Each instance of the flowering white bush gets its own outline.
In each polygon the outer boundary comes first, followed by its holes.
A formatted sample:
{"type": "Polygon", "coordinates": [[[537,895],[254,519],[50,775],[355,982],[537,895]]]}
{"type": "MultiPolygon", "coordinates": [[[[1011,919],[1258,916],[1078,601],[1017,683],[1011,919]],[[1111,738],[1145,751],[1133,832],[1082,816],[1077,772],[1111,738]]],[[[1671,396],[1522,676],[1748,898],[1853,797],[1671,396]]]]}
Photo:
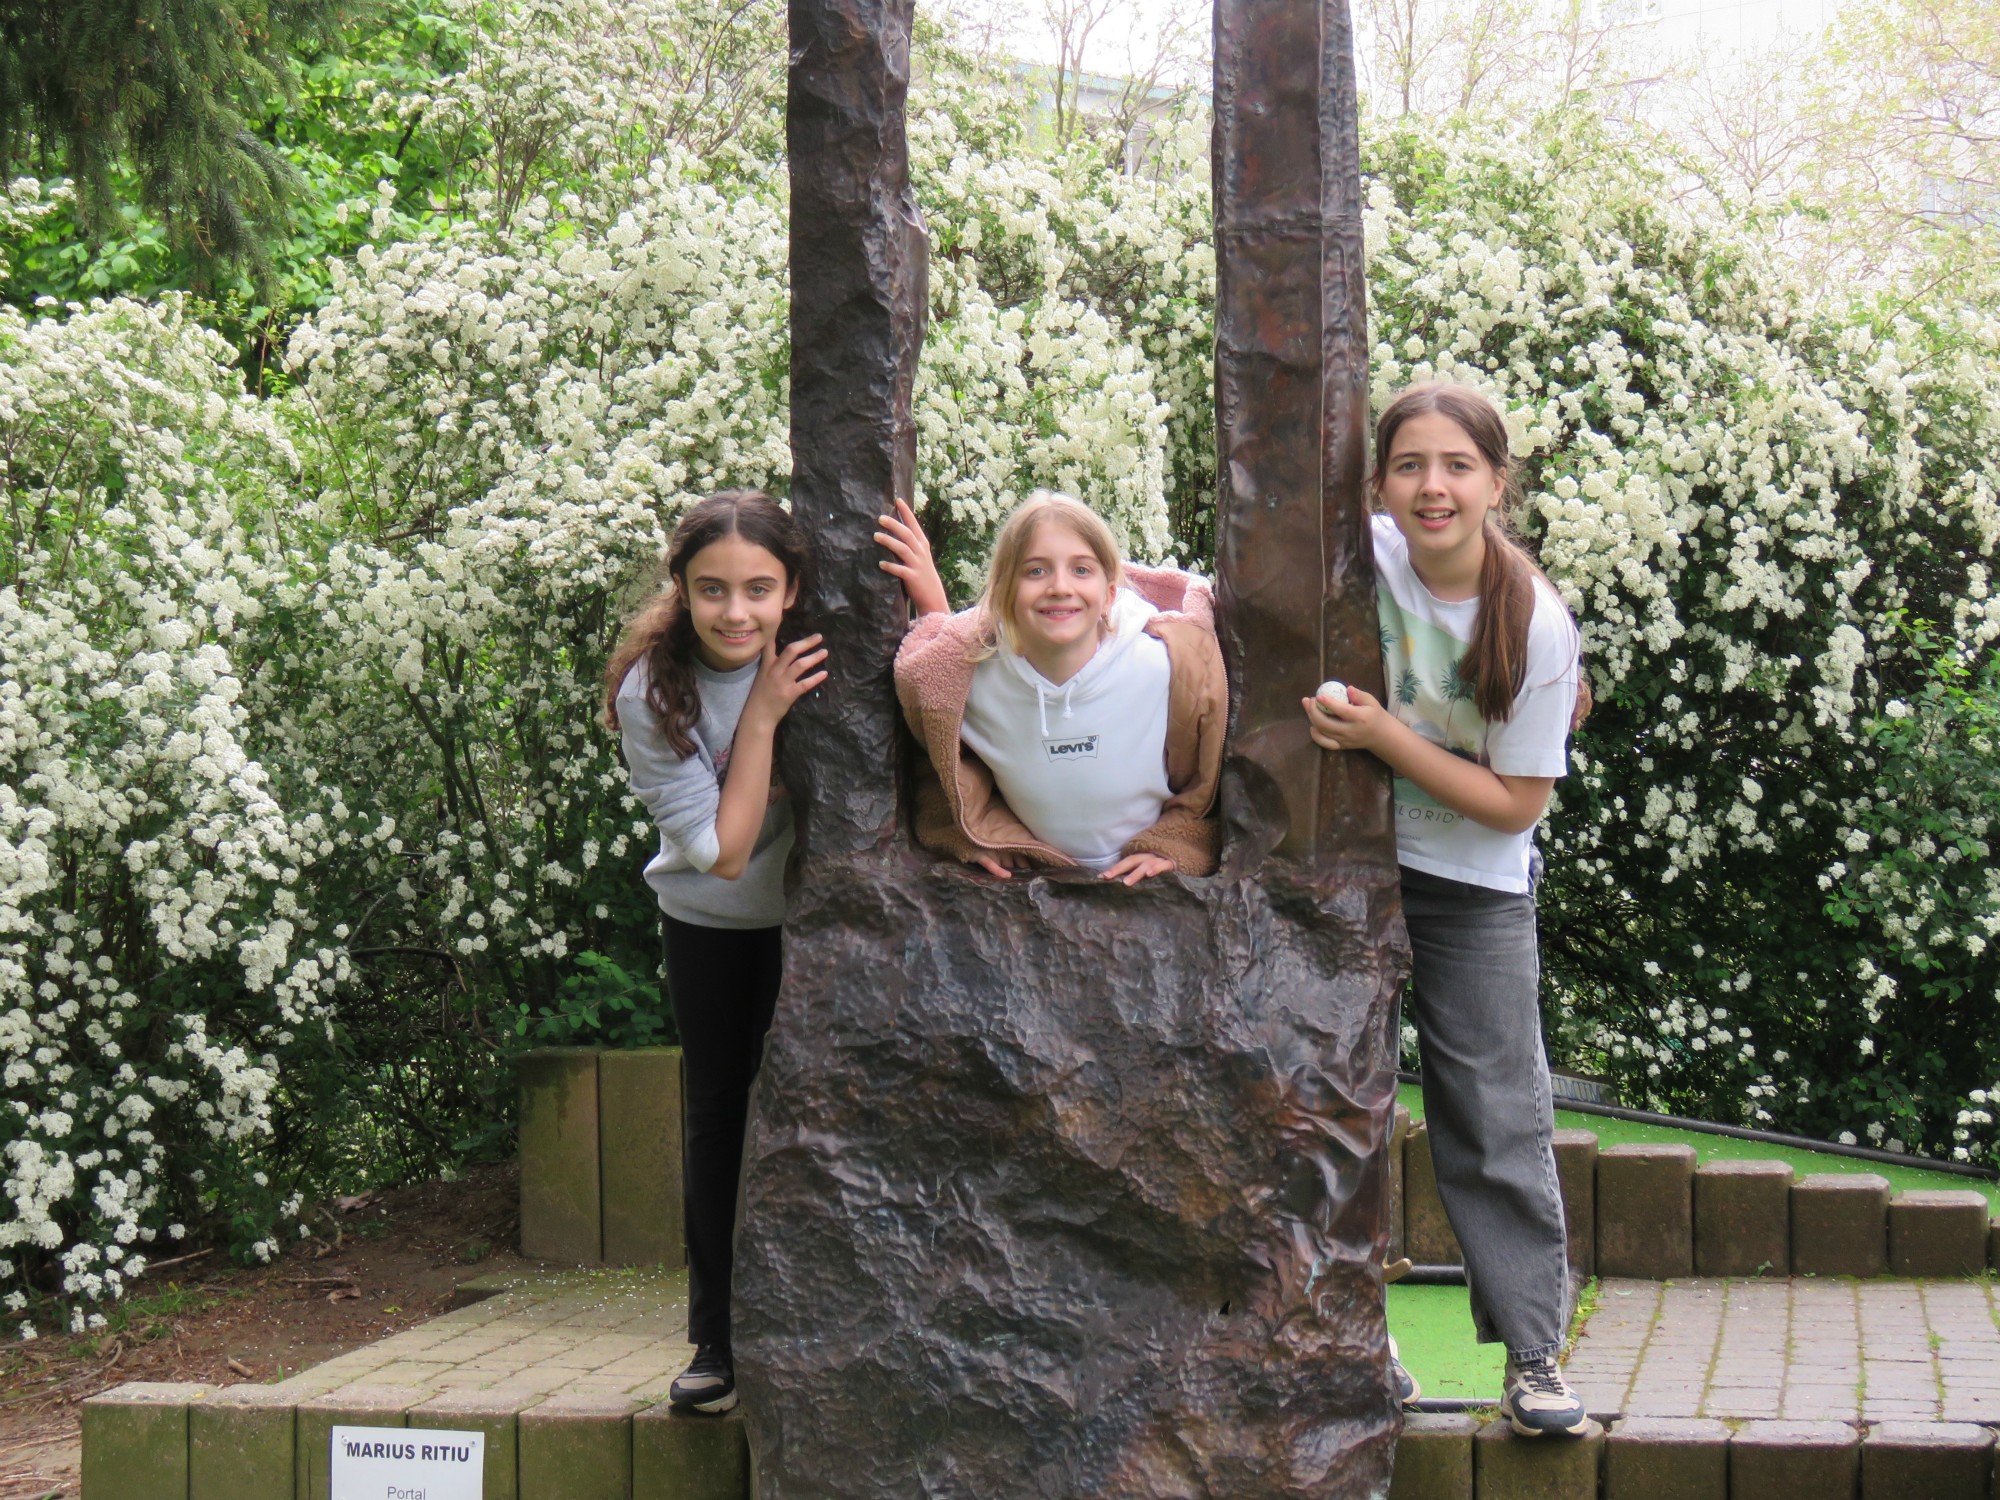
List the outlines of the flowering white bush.
{"type": "Polygon", "coordinates": [[[9,520],[0,573],[0,1066],[7,1100],[0,1121],[0,1282],[49,1277],[82,1316],[140,1270],[202,1187],[227,1188],[248,1147],[271,1132],[279,1059],[312,1044],[347,961],[319,929],[311,906],[316,862],[347,822],[337,799],[281,799],[255,753],[246,689],[263,659],[259,625],[287,574],[296,459],[274,412],[244,395],[226,346],[170,300],[154,307],[120,301],[33,320],[0,309],[0,424],[9,520]]]}
{"type": "Polygon", "coordinates": [[[1906,638],[1932,668],[1909,698],[1889,697],[1862,727],[1874,782],[1847,800],[1837,831],[1840,857],[1818,875],[1829,918],[1855,935],[1853,969],[1868,1032],[1857,1041],[1848,1076],[1828,1090],[1845,1105],[1836,1123],[1855,1123],[1877,1144],[1917,1138],[1936,1151],[1948,1148],[1955,1157],[1990,1156],[2000,1078],[1987,1037],[2000,970],[2000,868],[1993,860],[1992,836],[2000,826],[2000,656],[1940,640],[1924,626],[1911,626],[1906,638]],[[1968,1075],[1984,1086],[1966,1088],[1968,1075]]]}
{"type": "Polygon", "coordinates": [[[1154,560],[1186,549],[1190,537],[1175,535],[1176,458],[1189,445],[1189,423],[1212,432],[1207,367],[1214,267],[1207,226],[1206,131],[1192,123],[1160,140],[1157,180],[1108,171],[1095,147],[1078,145],[1051,159],[1027,152],[1018,118],[986,108],[974,87],[948,76],[931,81],[937,99],[921,98],[911,125],[912,172],[932,231],[932,326],[918,374],[919,506],[942,556],[968,591],[979,582],[989,538],[1001,519],[1036,486],[1085,495],[1122,535],[1131,555],[1154,560]]]}
{"type": "MultiPolygon", "coordinates": [[[[0,1281],[17,1312],[30,1285],[57,1289],[81,1319],[198,1214],[265,1256],[299,1195],[395,1131],[391,1161],[440,1161],[508,1109],[503,1058],[517,1017],[576,1003],[580,1031],[654,968],[656,924],[637,873],[652,835],[593,716],[610,636],[688,501],[723,485],[787,486],[786,209],[768,76],[749,77],[727,150],[688,152],[691,89],[641,65],[708,10],[648,0],[623,32],[596,0],[470,7],[468,69],[393,107],[446,132],[464,154],[446,223],[332,267],[325,304],[296,330],[282,397],[257,402],[182,304],[115,302],[0,316],[0,427],[8,504],[0,577],[0,1281]]],[[[1614,1071],[1633,1098],[1990,1156],[2000,1064],[1989,824],[2000,806],[1964,768],[1938,775],[1936,724],[1989,723],[1936,684],[1942,658],[1913,622],[1925,617],[1981,661],[2000,627],[1986,569],[1999,536],[2000,322],[1946,309],[1827,321],[1763,267],[1748,231],[1667,211],[1645,166],[1583,129],[1541,136],[1375,133],[1367,143],[1375,395],[1437,373],[1482,383],[1507,406],[1529,487],[1524,525],[1581,619],[1599,704],[1553,815],[1542,913],[1561,1049],[1614,1071]]],[[[932,231],[932,318],[916,392],[921,507],[956,587],[970,589],[999,516],[1038,484],[1074,490],[1104,511],[1136,555],[1203,561],[1213,543],[1212,250],[1202,121],[1162,131],[1145,175],[1125,175],[1087,144],[1036,156],[1015,101],[944,51],[913,101],[912,170],[932,231]]],[[[46,200],[24,185],[0,206],[0,244],[46,200]]]]}
{"type": "Polygon", "coordinates": [[[1928,923],[1893,900],[1837,907],[1825,892],[1867,864],[1872,809],[1896,798],[1868,722],[1887,697],[1921,684],[1928,665],[1907,643],[1905,616],[1933,619],[1977,657],[2000,632],[1987,570],[2000,530],[1995,424],[2000,418],[2000,318],[1969,312],[1859,316],[1843,327],[1801,314],[1808,299],[1764,266],[1755,241],[1723,220],[1690,221],[1669,212],[1651,174],[1586,131],[1528,147],[1484,136],[1380,141],[1371,217],[1375,395],[1435,373],[1484,384],[1505,403],[1530,486],[1527,526],[1552,577],[1578,613],[1600,709],[1577,743],[1552,826],[1542,907],[1553,976],[1575,1010],[1568,1037],[1620,1078],[1634,1098],[1944,1149],[1964,1100],[2000,1074],[1994,981],[1975,922],[1928,923]],[[1915,973],[1941,965],[1960,976],[1955,996],[1902,994],[1915,973]]]}
{"type": "Polygon", "coordinates": [[[771,0],[447,0],[436,8],[472,42],[464,67],[424,88],[378,99],[379,110],[435,137],[446,167],[445,209],[504,227],[515,211],[557,182],[580,184],[607,202],[673,147],[760,173],[781,148],[786,36],[783,7],[771,0]]]}

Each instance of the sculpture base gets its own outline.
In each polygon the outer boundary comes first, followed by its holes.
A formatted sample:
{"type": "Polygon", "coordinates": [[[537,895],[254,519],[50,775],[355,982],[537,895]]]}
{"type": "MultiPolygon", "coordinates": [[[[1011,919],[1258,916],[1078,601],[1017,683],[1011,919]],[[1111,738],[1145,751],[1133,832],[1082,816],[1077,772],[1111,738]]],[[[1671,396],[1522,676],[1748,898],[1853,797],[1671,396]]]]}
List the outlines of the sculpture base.
{"type": "Polygon", "coordinates": [[[1385,1493],[1397,1416],[1386,1382],[1381,1273],[1392,1108],[1398,910],[1393,866],[1324,892],[1278,878],[1150,881],[1134,891],[1080,877],[993,879],[894,853],[815,866],[789,918],[787,974],[749,1142],[737,1285],[736,1352],[762,1497],[787,1497],[1335,1497],[1385,1493]]]}

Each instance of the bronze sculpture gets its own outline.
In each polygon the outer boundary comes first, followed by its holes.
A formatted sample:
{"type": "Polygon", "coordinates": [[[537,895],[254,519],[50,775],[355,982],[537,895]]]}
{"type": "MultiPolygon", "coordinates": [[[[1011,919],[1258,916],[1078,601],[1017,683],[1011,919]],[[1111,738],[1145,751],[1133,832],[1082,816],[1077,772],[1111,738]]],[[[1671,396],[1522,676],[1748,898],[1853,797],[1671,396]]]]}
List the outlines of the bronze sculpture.
{"type": "Polygon", "coordinates": [[[1136,890],[1059,877],[995,882],[922,854],[898,817],[897,718],[887,670],[904,622],[900,589],[875,567],[874,518],[910,488],[914,451],[909,402],[924,313],[923,230],[908,189],[903,132],[910,0],[792,0],[793,506],[815,538],[836,681],[795,715],[784,757],[806,840],[788,925],[787,976],[751,1129],[739,1253],[737,1355],[762,1497],[1328,1497],[1384,1493],[1397,1417],[1385,1380],[1380,1267],[1402,942],[1386,784],[1357,757],[1323,757],[1307,740],[1297,701],[1328,676],[1380,687],[1362,486],[1366,374],[1356,117],[1345,0],[1219,1],[1215,28],[1220,622],[1234,688],[1224,870],[1208,880],[1158,879],[1136,890]]]}

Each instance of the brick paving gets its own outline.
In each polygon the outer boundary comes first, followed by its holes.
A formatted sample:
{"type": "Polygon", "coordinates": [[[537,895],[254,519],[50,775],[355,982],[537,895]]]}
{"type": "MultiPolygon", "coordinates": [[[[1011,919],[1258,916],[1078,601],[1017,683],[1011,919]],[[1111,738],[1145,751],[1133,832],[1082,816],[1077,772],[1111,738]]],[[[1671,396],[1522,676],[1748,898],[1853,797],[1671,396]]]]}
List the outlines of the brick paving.
{"type": "MultiPolygon", "coordinates": [[[[2000,1283],[1985,1280],[1689,1279],[1665,1282],[1608,1278],[1566,1368],[1595,1414],[1631,1417],[2000,1423],[2000,1283]]],[[[491,1393],[517,1399],[524,1408],[552,1394],[658,1402],[694,1352],[686,1341],[685,1272],[579,1271],[547,1273],[469,1288],[492,1296],[315,1367],[283,1384],[301,1399],[353,1389],[491,1393]]]]}
{"type": "MultiPolygon", "coordinates": [[[[665,1400],[669,1383],[694,1355],[686,1339],[685,1272],[619,1271],[546,1272],[504,1283],[490,1296],[389,1338],[322,1363],[284,1383],[287,1387],[311,1385],[319,1395],[350,1387],[394,1387],[441,1393],[472,1390],[520,1397],[524,1406],[545,1395],[628,1396],[647,1402],[665,1400]]],[[[488,1290],[483,1283],[471,1283],[473,1292],[488,1290]]]]}
{"type": "Polygon", "coordinates": [[[1643,1417],[1750,1419],[2000,1422],[2000,1287],[1986,1280],[1690,1279],[1664,1283],[1608,1278],[1600,1283],[1600,1299],[1568,1363],[1569,1377],[1596,1413],[1643,1417]]]}
{"type": "MultiPolygon", "coordinates": [[[[1606,1278],[1599,1283],[1599,1300],[1568,1362],[1568,1373],[1596,1414],[1628,1417],[2000,1423],[2000,1283],[1984,1280],[1857,1280],[1837,1278],[1692,1278],[1668,1282],[1606,1278]]],[[[353,1389],[395,1388],[437,1394],[475,1390],[518,1398],[524,1408],[552,1394],[658,1402],[694,1352],[686,1341],[685,1272],[577,1271],[516,1278],[476,1303],[317,1366],[283,1384],[302,1398],[353,1389]]]]}

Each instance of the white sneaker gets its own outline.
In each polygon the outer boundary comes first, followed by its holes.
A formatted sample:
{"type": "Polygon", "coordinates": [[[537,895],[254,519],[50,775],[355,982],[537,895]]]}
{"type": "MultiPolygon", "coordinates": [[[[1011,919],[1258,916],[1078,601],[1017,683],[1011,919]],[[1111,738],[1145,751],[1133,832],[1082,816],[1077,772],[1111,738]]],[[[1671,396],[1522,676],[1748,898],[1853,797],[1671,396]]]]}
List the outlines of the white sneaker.
{"type": "Polygon", "coordinates": [[[1420,1385],[1401,1362],[1397,1344],[1393,1335],[1388,1335],[1388,1344],[1391,1362],[1391,1375],[1398,1402],[1405,1409],[1414,1408],[1421,1395],[1420,1385]]]}
{"type": "Polygon", "coordinates": [[[1506,1362],[1500,1406],[1501,1413],[1508,1418],[1515,1432],[1524,1437],[1586,1435],[1593,1425],[1580,1397],[1568,1386],[1554,1357],[1548,1356],[1518,1362],[1510,1355],[1506,1362]]]}

